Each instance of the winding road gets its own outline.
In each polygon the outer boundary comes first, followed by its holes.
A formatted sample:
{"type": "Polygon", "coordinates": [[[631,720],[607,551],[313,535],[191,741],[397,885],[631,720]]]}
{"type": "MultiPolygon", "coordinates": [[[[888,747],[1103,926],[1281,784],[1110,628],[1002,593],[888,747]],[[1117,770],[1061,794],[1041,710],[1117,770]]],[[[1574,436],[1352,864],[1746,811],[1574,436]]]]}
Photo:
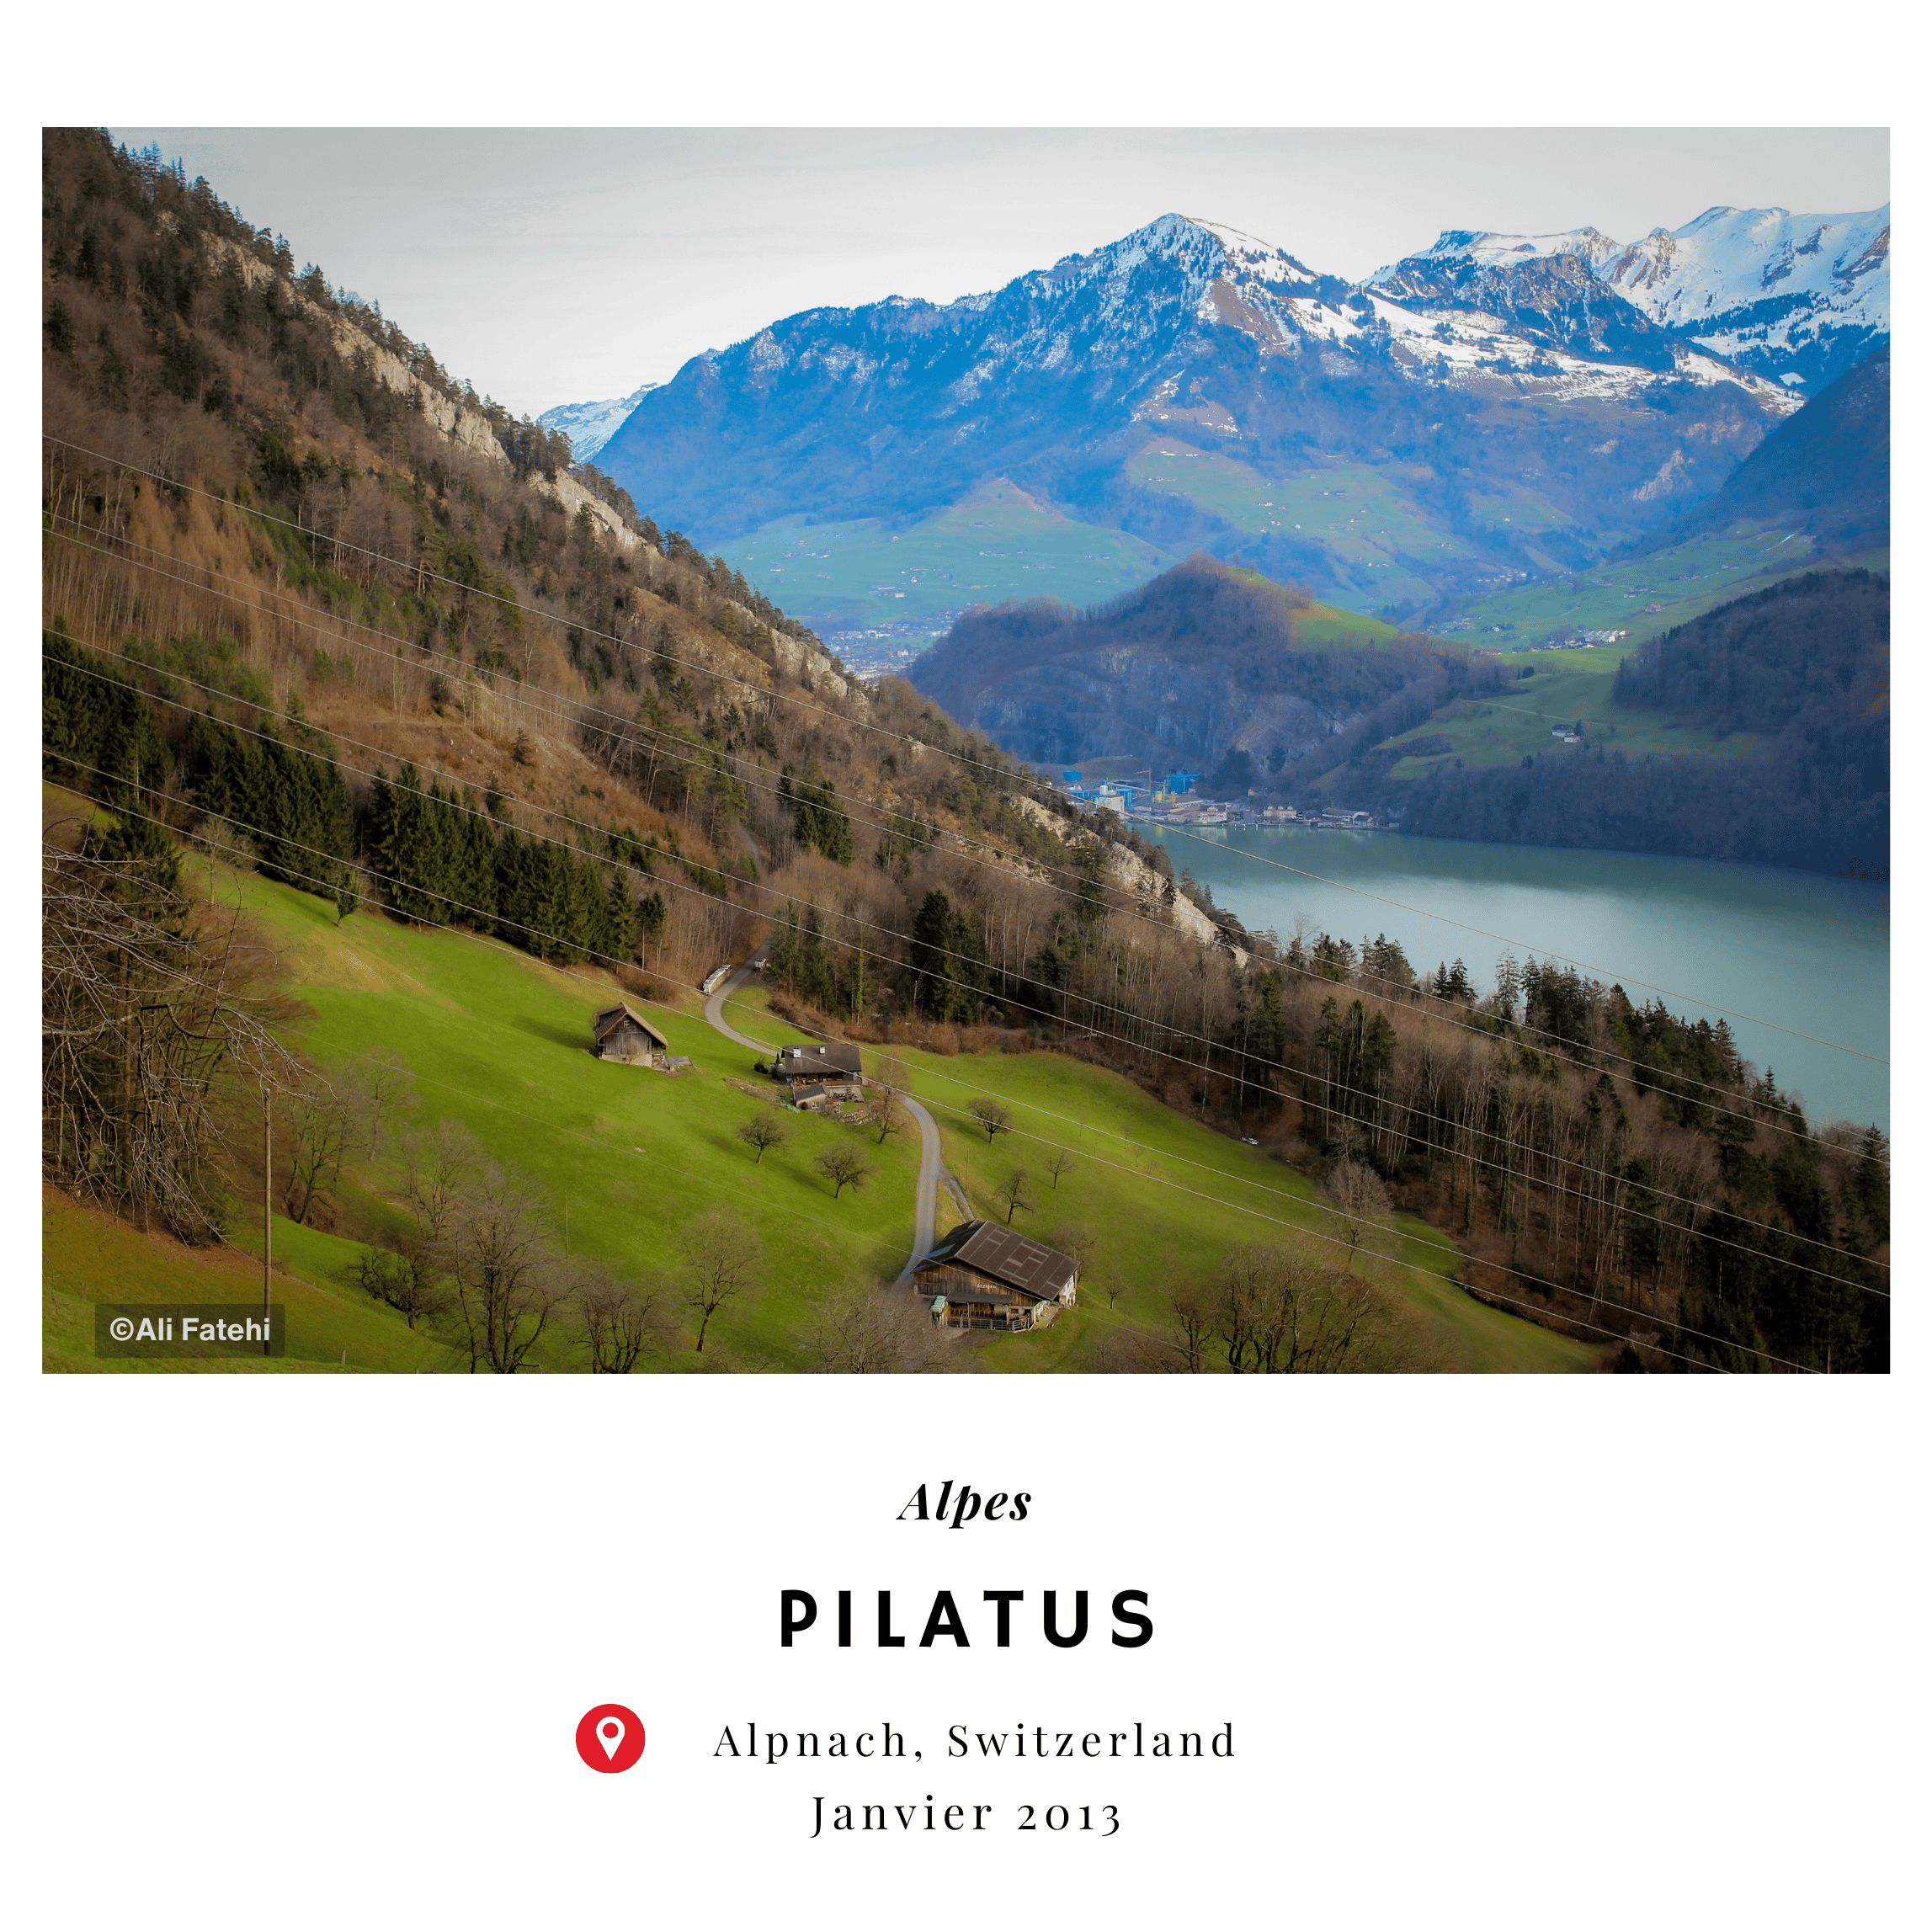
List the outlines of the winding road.
{"type": "MultiPolygon", "coordinates": [[[[934,1247],[935,1240],[938,1190],[942,1179],[952,1184],[945,1168],[938,1125],[928,1109],[903,1091],[897,1098],[920,1128],[922,1147],[916,1195],[914,1244],[895,1285],[909,1285],[914,1264],[934,1247]]],[[[723,1016],[726,998],[748,982],[762,956],[763,948],[747,963],[740,966],[705,1001],[704,1015],[708,1024],[726,1038],[764,1056],[773,1051],[778,1042],[758,1041],[734,1029],[723,1016]]]]}

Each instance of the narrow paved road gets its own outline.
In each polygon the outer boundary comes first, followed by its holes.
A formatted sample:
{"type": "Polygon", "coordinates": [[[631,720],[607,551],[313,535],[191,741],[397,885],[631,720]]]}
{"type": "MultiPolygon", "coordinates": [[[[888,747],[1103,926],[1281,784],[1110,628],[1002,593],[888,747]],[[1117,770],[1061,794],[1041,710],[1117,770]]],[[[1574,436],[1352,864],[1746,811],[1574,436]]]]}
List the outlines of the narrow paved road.
{"type": "MultiPolygon", "coordinates": [[[[929,1110],[908,1094],[900,1094],[900,1101],[920,1128],[922,1147],[916,1197],[914,1243],[896,1285],[908,1285],[915,1262],[930,1250],[935,1243],[938,1190],[942,1179],[950,1181],[945,1171],[939,1128],[929,1110]]],[[[749,963],[739,967],[705,1002],[705,1021],[726,1038],[764,1056],[769,1054],[779,1042],[756,1040],[737,1030],[724,1018],[726,999],[749,982],[763,950],[749,963]]]]}

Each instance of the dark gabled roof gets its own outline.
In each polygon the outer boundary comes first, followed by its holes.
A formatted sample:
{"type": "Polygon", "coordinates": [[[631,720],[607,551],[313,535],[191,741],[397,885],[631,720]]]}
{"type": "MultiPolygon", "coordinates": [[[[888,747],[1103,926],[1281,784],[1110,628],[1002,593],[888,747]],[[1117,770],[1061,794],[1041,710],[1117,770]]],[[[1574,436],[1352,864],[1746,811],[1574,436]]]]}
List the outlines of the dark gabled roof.
{"type": "Polygon", "coordinates": [[[915,1274],[939,1263],[962,1262],[1036,1299],[1056,1298],[1073,1280],[1077,1270],[1072,1258],[1030,1240],[999,1224],[978,1220],[961,1225],[916,1265],[915,1274]]]}
{"type": "Polygon", "coordinates": [[[635,1024],[663,1047],[668,1048],[669,1043],[663,1032],[625,1004],[620,1003],[599,1012],[593,1023],[595,1037],[599,1043],[626,1018],[635,1024]]]}
{"type": "Polygon", "coordinates": [[[782,1077],[817,1076],[830,1072],[845,1072],[856,1075],[862,1072],[861,1047],[855,1044],[835,1042],[832,1043],[800,1043],[780,1047],[772,1062],[774,1072],[782,1077]]]}

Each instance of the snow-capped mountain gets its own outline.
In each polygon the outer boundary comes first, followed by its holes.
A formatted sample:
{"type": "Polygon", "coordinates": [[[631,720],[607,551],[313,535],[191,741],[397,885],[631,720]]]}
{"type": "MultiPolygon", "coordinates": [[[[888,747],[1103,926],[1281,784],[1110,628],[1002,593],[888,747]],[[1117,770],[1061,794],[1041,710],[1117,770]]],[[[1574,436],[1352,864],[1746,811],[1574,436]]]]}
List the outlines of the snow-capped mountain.
{"type": "Polygon", "coordinates": [[[1574,263],[1661,329],[1760,375],[1815,392],[1889,340],[1889,205],[1861,215],[1795,215],[1780,209],[1711,208],[1679,230],[1655,229],[1640,242],[1620,243],[1589,226],[1555,235],[1525,236],[1458,231],[1445,233],[1431,248],[1376,272],[1370,284],[1407,298],[1461,299],[1493,308],[1509,282],[1574,263]]]}
{"type": "Polygon", "coordinates": [[[982,479],[1028,473],[1062,501],[1106,492],[1103,477],[1158,428],[1208,437],[1249,460],[1304,444],[1381,460],[1401,449],[1415,460],[1552,475],[1578,471],[1583,449],[1603,446],[1575,492],[1581,508],[1647,484],[1670,457],[1653,418],[1618,429],[1629,405],[1672,390],[1674,432],[1693,439],[1677,468],[1700,460],[1711,487],[1796,402],[1776,384],[1727,365],[1657,325],[1614,290],[1557,265],[1488,306],[1452,289],[1360,288],[1227,226],[1169,214],[1110,245],[946,306],[897,297],[859,309],[815,309],[776,322],[727,350],[698,356],[643,400],[603,447],[600,463],[639,498],[716,541],[787,514],[902,516],[955,499],[982,479]],[[1597,412],[1573,430],[1589,441],[1561,456],[1562,418],[1576,409],[1597,412]],[[1476,420],[1501,406],[1510,430],[1476,420]]]}
{"type": "Polygon", "coordinates": [[[612,435],[647,394],[659,385],[647,381],[626,397],[561,405],[540,414],[538,420],[545,428],[569,435],[573,458],[578,462],[593,462],[612,435]]]}
{"type": "MultiPolygon", "coordinates": [[[[1787,338],[1807,327],[1809,361],[1744,367],[1676,320],[1672,292],[1694,289],[1744,334],[1738,250],[1718,247],[1716,221],[1644,257],[1594,230],[1532,238],[1458,232],[1358,285],[1225,225],[1169,213],[1113,243],[945,305],[897,296],[859,308],[817,308],[775,321],[727,349],[701,354],[637,402],[596,457],[657,519],[710,548],[793,541],[807,526],[868,526],[836,541],[891,546],[844,588],[829,568],[814,577],[808,618],[846,623],[914,553],[901,534],[955,513],[958,530],[987,529],[966,506],[1003,480],[1061,523],[1126,534],[1175,556],[1199,547],[1399,620],[1441,598],[1535,573],[1578,569],[1709,496],[1810,389],[1783,381],[1845,351],[1828,306],[1787,307],[1787,338]]],[[[970,596],[1035,595],[1039,564],[1001,539],[962,555],[939,536],[929,565],[970,596]]],[[[1855,290],[1882,283],[1881,227],[1821,252],[1855,290]]],[[[1794,239],[1791,282],[1812,268],[1794,239]]],[[[1759,287],[1775,263],[1759,237],[1759,287]]]]}

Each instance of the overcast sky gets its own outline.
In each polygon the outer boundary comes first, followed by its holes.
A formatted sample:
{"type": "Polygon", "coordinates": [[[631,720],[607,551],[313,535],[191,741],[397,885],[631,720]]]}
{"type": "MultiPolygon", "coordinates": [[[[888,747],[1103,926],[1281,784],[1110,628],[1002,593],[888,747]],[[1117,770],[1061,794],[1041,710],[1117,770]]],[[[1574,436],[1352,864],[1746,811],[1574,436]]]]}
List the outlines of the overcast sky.
{"type": "Polygon", "coordinates": [[[114,126],[116,138],[180,157],[252,222],[286,234],[296,256],[372,301],[452,370],[519,412],[625,394],[646,380],[667,381],[688,357],[806,307],[869,303],[894,293],[946,301],[1108,242],[1170,210],[1223,222],[1284,247],[1312,268],[1356,279],[1459,226],[1535,233],[1591,224],[1622,241],[1686,223],[1714,204],[1835,213],[1871,209],[1889,199],[1888,142],[1883,130],[951,131],[198,130],[114,126]]]}

